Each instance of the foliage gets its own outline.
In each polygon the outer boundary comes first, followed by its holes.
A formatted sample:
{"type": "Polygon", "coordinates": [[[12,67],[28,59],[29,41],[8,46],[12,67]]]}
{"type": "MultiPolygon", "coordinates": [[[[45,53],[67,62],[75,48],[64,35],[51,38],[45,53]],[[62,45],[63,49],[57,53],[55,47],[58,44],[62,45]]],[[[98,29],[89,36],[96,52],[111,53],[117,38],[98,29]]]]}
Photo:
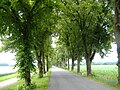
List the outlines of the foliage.
{"type": "Polygon", "coordinates": [[[52,16],[49,14],[53,14],[52,12],[54,4],[55,3],[51,0],[50,1],[32,0],[34,1],[26,0],[28,1],[20,0],[8,0],[4,1],[2,0],[0,6],[0,15],[1,20],[0,25],[1,25],[0,29],[1,35],[1,40],[4,46],[3,46],[2,50],[8,51],[9,50],[15,52],[16,52],[16,58],[17,64],[16,62],[16,67],[18,67],[18,72],[20,76],[21,79],[25,79],[26,83],[27,84],[29,85],[31,81],[30,78],[30,73],[33,71],[35,71],[34,61],[35,59],[34,46],[37,46],[39,50],[45,49],[42,47],[46,47],[45,44],[49,47],[51,43],[49,36],[51,35],[51,28],[46,27],[48,26],[51,27],[51,21],[53,21],[50,16],[52,16]]]}
{"type": "Polygon", "coordinates": [[[58,30],[59,41],[61,43],[65,45],[63,46],[67,48],[67,53],[69,53],[69,58],[76,59],[81,59],[83,56],[86,60],[86,61],[88,68],[88,76],[91,72],[91,68],[90,70],[92,60],[93,60],[96,53],[99,53],[101,56],[102,57],[108,53],[111,47],[111,42],[113,42],[113,30],[112,32],[113,23],[110,22],[114,21],[110,18],[113,18],[112,10],[111,7],[107,6],[109,5],[109,1],[102,1],[104,2],[97,0],[99,1],[85,0],[80,1],[76,0],[68,0],[61,2],[63,8],[59,11],[59,15],[62,19],[58,22],[58,27],[57,25],[59,32],[58,30]]]}
{"type": "Polygon", "coordinates": [[[78,59],[78,67],[83,56],[85,60],[86,58],[87,71],[87,75],[91,75],[92,74],[91,70],[91,66],[92,60],[93,60],[96,53],[99,53],[102,57],[106,55],[110,50],[111,46],[111,41],[112,43],[114,39],[113,36],[113,29],[112,31],[113,25],[113,0],[1,0],[0,3],[0,39],[2,42],[4,46],[2,47],[2,51],[9,51],[16,52],[16,67],[18,67],[18,72],[20,76],[20,78],[25,80],[27,86],[31,85],[31,80],[30,73],[35,71],[35,65],[33,64],[35,59],[37,59],[38,63],[38,67],[41,75],[43,76],[42,70],[45,65],[46,65],[44,59],[47,59],[47,67],[53,65],[51,64],[56,64],[66,66],[66,61],[70,59],[72,59],[72,70],[74,67],[74,60],[78,59]],[[56,49],[53,49],[51,45],[52,43],[52,37],[54,37],[58,38],[57,47],[56,49]]]}
{"type": "Polygon", "coordinates": [[[19,85],[17,88],[17,90],[35,90],[36,86],[37,87],[35,83],[33,83],[29,86],[25,86],[23,83],[23,85],[19,85]]]}

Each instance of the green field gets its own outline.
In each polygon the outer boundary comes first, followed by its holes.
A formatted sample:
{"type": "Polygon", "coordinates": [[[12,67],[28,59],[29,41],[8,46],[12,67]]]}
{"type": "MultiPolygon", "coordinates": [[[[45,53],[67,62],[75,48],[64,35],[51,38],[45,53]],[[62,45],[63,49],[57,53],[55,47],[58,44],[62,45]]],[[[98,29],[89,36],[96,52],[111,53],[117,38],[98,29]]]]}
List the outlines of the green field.
{"type": "MultiPolygon", "coordinates": [[[[115,65],[92,65],[92,73],[93,75],[91,79],[93,79],[97,81],[101,82],[105,84],[107,84],[111,86],[113,86],[119,88],[120,86],[118,85],[117,84],[117,66],[115,65]]],[[[86,66],[83,66],[83,64],[80,68],[81,72],[80,75],[85,76],[86,76],[86,66]]]]}

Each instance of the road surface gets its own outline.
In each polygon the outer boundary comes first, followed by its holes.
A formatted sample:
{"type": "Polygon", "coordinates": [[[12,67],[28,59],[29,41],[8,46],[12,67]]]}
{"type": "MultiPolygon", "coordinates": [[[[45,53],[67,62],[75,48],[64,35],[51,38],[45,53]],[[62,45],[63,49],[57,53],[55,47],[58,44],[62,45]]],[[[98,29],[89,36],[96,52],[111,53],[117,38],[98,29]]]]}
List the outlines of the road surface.
{"type": "Polygon", "coordinates": [[[105,85],[99,83],[92,80],[90,80],[86,78],[76,75],[62,69],[55,67],[54,68],[53,66],[52,71],[49,83],[49,90],[116,90],[115,88],[109,87],[105,85]]]}

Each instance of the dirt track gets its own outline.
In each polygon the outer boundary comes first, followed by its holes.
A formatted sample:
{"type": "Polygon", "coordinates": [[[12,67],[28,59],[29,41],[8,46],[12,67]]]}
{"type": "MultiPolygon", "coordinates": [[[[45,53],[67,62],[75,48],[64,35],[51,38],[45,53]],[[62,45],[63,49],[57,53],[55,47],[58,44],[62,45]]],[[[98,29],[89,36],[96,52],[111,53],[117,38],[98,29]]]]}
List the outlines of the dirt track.
{"type": "Polygon", "coordinates": [[[0,90],[4,87],[5,87],[14,83],[17,82],[18,78],[14,78],[4,81],[0,82],[0,90]]]}

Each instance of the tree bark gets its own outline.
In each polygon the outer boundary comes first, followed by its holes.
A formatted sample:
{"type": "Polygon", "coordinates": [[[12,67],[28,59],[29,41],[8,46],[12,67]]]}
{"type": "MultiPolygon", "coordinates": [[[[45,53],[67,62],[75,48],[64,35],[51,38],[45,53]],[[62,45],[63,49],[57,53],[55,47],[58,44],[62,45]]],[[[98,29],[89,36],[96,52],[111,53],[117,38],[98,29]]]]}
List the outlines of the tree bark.
{"type": "Polygon", "coordinates": [[[69,57],[68,60],[68,71],[70,69],[69,66],[69,57]]]}
{"type": "Polygon", "coordinates": [[[41,78],[43,77],[43,67],[42,69],[43,65],[41,60],[42,54],[41,56],[42,52],[41,50],[39,51],[36,46],[34,46],[36,54],[36,58],[38,62],[37,64],[38,66],[38,77],[41,78]]]}
{"type": "Polygon", "coordinates": [[[89,58],[86,58],[86,66],[87,72],[87,76],[91,76],[92,74],[91,67],[91,63],[89,58]]]}
{"type": "Polygon", "coordinates": [[[62,66],[62,62],[60,62],[60,69],[62,66]]]}
{"type": "Polygon", "coordinates": [[[49,70],[48,59],[48,55],[46,56],[47,66],[47,73],[49,70]]]}
{"type": "Polygon", "coordinates": [[[44,51],[42,53],[42,57],[43,65],[43,69],[44,75],[46,73],[45,68],[45,62],[44,55],[44,51]]]}
{"type": "Polygon", "coordinates": [[[81,72],[80,71],[80,59],[78,55],[77,66],[77,73],[81,72]]]}
{"type": "Polygon", "coordinates": [[[118,69],[118,84],[120,84],[120,12],[119,14],[120,8],[120,0],[116,0],[114,1],[115,7],[115,25],[114,32],[117,45],[118,61],[117,63],[118,69]]]}
{"type": "Polygon", "coordinates": [[[41,60],[42,54],[41,50],[40,52],[40,56],[38,56],[38,65],[39,73],[38,77],[41,78],[43,77],[43,64],[41,60]]]}
{"type": "Polygon", "coordinates": [[[28,86],[32,83],[31,82],[30,69],[29,64],[33,64],[32,63],[30,59],[31,57],[28,53],[30,52],[28,48],[25,46],[24,51],[25,55],[26,55],[24,64],[25,70],[23,70],[25,77],[24,75],[25,85],[28,86]]]}
{"type": "Polygon", "coordinates": [[[31,75],[30,77],[30,71],[25,71],[25,82],[26,86],[29,86],[31,83],[31,77],[30,79],[31,75]]]}
{"type": "Polygon", "coordinates": [[[72,65],[71,69],[73,72],[74,68],[74,55],[72,58],[72,65]]]}
{"type": "Polygon", "coordinates": [[[63,62],[63,67],[65,70],[66,66],[66,59],[64,57],[63,62]]]}
{"type": "Polygon", "coordinates": [[[30,34],[30,32],[26,30],[29,30],[28,27],[24,27],[24,30],[22,30],[23,36],[23,44],[24,50],[23,48],[24,55],[23,53],[24,60],[24,64],[25,70],[23,70],[24,74],[24,77],[26,86],[29,86],[31,83],[31,76],[30,75],[31,69],[30,64],[32,67],[32,60],[30,48],[31,47],[30,42],[30,38],[29,40],[30,34]]]}

